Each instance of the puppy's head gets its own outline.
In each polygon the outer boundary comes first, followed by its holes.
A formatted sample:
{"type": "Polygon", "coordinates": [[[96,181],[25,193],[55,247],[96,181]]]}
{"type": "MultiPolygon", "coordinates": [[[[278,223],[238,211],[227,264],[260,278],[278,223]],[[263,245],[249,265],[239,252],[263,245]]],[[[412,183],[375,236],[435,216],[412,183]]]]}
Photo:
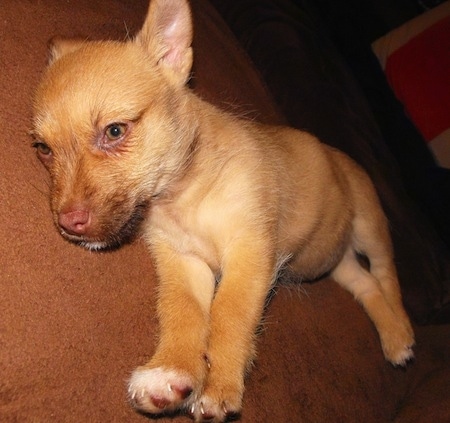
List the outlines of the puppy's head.
{"type": "Polygon", "coordinates": [[[63,237],[91,249],[113,247],[135,236],[153,198],[161,194],[182,169],[195,135],[195,124],[188,117],[188,94],[185,86],[192,64],[192,31],[189,7],[184,0],[152,0],[144,26],[136,38],[127,42],[92,42],[55,40],[52,45],[50,63],[37,90],[34,103],[34,144],[39,158],[49,171],[51,178],[51,207],[55,222],[63,237]]]}

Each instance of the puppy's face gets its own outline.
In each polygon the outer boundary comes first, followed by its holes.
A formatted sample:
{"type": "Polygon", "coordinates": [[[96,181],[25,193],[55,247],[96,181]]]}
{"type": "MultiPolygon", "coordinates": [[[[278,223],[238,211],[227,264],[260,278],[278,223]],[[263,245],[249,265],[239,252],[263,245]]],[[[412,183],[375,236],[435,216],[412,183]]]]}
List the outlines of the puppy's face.
{"type": "Polygon", "coordinates": [[[188,40],[183,44],[184,54],[173,50],[163,37],[152,37],[153,45],[149,46],[147,41],[158,22],[148,22],[136,40],[125,43],[113,42],[67,42],[53,47],[53,58],[36,93],[34,105],[34,137],[38,156],[51,174],[51,207],[55,222],[63,236],[90,249],[113,247],[134,236],[147,212],[152,198],[159,195],[179,171],[188,152],[190,139],[194,137],[194,130],[186,117],[184,84],[190,67],[191,54],[188,40]]]}

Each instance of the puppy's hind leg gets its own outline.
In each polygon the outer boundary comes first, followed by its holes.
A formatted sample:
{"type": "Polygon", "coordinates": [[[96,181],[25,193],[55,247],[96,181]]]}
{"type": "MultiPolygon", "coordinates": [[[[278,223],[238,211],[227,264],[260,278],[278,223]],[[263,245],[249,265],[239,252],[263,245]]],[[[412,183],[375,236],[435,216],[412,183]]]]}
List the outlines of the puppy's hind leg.
{"type": "Polygon", "coordinates": [[[358,214],[353,223],[353,232],[351,242],[341,261],[332,272],[333,278],[343,287],[352,293],[357,300],[361,303],[374,324],[379,334],[385,358],[394,365],[405,365],[413,356],[414,335],[408,318],[402,304],[400,290],[392,257],[392,249],[384,214],[376,207],[376,212],[372,208],[369,219],[362,218],[367,214],[358,214]],[[370,262],[370,272],[363,268],[356,257],[356,252],[365,254],[370,262]]]}
{"type": "Polygon", "coordinates": [[[370,221],[356,216],[353,224],[354,228],[354,234],[353,241],[355,250],[364,255],[369,259],[370,265],[370,272],[379,283],[384,296],[389,305],[399,321],[404,325],[412,338],[414,337],[413,330],[406,312],[403,306],[400,288],[393,256],[393,250],[388,227],[387,219],[381,211],[377,206],[376,211],[372,211],[372,215],[370,221]]]}

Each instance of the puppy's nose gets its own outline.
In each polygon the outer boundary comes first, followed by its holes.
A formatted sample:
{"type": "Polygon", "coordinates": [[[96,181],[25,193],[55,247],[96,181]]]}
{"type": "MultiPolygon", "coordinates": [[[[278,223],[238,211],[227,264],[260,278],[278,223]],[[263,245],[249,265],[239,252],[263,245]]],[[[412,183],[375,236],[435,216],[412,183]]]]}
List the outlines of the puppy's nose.
{"type": "Polygon", "coordinates": [[[88,210],[82,209],[76,209],[59,213],[58,224],[64,231],[70,235],[84,235],[87,233],[90,223],[90,214],[88,210]]]}

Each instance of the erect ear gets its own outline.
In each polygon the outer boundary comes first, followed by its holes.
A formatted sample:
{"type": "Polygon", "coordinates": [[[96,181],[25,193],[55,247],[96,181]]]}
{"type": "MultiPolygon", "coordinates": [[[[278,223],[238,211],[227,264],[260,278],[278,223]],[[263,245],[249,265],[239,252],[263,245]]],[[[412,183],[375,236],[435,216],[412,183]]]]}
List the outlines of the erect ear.
{"type": "Polygon", "coordinates": [[[192,65],[192,47],[191,47],[193,35],[191,13],[187,0],[151,0],[146,19],[142,28],[136,37],[135,42],[143,48],[148,56],[158,64],[170,77],[177,84],[184,85],[188,79],[192,65]]]}
{"type": "Polygon", "coordinates": [[[80,38],[72,39],[66,39],[56,36],[51,39],[48,43],[49,53],[50,55],[49,60],[49,64],[53,63],[61,57],[69,53],[77,50],[81,48],[86,42],[86,41],[80,38]]]}

